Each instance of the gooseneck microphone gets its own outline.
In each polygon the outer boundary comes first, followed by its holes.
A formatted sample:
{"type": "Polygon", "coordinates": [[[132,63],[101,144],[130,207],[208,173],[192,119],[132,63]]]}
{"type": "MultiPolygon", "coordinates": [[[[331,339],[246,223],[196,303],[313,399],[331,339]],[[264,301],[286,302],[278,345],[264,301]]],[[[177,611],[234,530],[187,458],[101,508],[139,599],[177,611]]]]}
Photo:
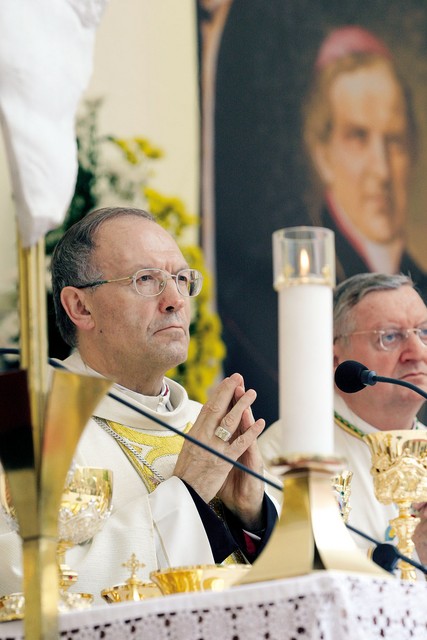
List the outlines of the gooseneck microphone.
{"type": "Polygon", "coordinates": [[[336,369],[334,378],[336,386],[342,391],[346,393],[354,393],[363,389],[367,386],[372,386],[379,382],[389,383],[408,388],[414,391],[427,400],[427,393],[417,386],[407,381],[388,377],[380,376],[374,371],[370,370],[364,365],[356,361],[348,360],[340,364],[336,369]]]}

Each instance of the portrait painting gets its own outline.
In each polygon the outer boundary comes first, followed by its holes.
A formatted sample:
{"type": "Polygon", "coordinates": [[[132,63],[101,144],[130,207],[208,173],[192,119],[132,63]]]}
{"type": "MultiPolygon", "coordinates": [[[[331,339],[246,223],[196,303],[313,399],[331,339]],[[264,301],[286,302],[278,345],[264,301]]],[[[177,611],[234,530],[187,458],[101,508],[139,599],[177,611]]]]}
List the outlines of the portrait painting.
{"type": "Polygon", "coordinates": [[[227,350],[225,373],[242,372],[247,385],[257,389],[256,413],[270,423],[278,418],[278,303],[272,276],[272,233],[278,229],[303,225],[326,227],[335,231],[336,282],[365,271],[410,274],[422,295],[427,298],[427,82],[427,2],[416,0],[328,1],[284,0],[200,0],[198,8],[202,122],[202,241],[215,277],[215,295],[227,350]]]}

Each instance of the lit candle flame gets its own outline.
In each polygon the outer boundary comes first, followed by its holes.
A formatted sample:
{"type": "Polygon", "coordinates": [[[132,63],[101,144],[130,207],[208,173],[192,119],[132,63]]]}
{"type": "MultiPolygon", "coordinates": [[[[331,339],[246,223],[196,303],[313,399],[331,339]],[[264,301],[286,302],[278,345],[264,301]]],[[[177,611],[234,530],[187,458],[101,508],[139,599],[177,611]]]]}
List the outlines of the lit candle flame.
{"type": "Polygon", "coordinates": [[[302,249],[300,253],[300,275],[302,276],[306,276],[309,274],[310,270],[310,265],[308,253],[306,249],[302,249]]]}

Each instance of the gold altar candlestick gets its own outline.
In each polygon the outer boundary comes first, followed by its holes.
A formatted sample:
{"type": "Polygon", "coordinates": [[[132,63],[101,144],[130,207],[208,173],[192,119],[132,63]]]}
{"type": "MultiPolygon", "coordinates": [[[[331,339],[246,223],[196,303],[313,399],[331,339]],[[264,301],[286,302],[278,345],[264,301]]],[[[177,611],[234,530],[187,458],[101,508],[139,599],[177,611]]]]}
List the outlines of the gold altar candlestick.
{"type": "Polygon", "coordinates": [[[34,246],[23,249],[18,238],[20,279],[20,309],[21,371],[0,375],[0,388],[3,397],[2,422],[0,426],[0,459],[7,474],[23,546],[23,588],[25,600],[24,630],[26,640],[58,640],[58,571],[56,559],[58,526],[58,513],[65,481],[79,437],[93,410],[111,385],[108,380],[55,370],[53,374],[51,387],[48,394],[47,336],[44,245],[44,238],[34,246]]]}
{"type": "Polygon", "coordinates": [[[333,287],[335,283],[335,257],[333,232],[328,229],[313,227],[295,227],[276,231],[273,235],[274,286],[279,296],[279,402],[282,450],[279,458],[270,462],[273,471],[283,475],[284,493],[280,518],[266,547],[242,582],[248,583],[300,575],[321,568],[381,575],[387,574],[365,556],[354,543],[341,516],[332,485],[332,478],[344,470],[344,460],[334,455],[333,436],[333,287]]]}

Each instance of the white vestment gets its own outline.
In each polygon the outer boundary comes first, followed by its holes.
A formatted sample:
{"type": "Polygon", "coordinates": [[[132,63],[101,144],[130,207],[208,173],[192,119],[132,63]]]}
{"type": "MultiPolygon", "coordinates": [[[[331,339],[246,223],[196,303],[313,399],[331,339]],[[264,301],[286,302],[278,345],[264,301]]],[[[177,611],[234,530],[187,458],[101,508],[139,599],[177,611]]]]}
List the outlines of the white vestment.
{"type": "MultiPolygon", "coordinates": [[[[79,574],[78,581],[71,591],[92,593],[98,603],[103,602],[100,597],[101,590],[125,581],[131,574],[123,565],[133,554],[147,566],[137,573],[141,579],[148,579],[150,571],[160,567],[190,565],[214,562],[209,541],[195,505],[183,482],[172,475],[177,455],[157,456],[152,463],[156,470],[165,480],[150,494],[137,472],[114,438],[103,430],[92,418],[86,426],[73,459],[78,465],[111,469],[113,473],[113,490],[112,513],[90,543],[75,547],[67,552],[66,563],[79,574]]],[[[172,412],[158,413],[155,406],[161,403],[161,398],[148,398],[114,385],[111,392],[139,406],[149,414],[157,417],[182,431],[189,422],[195,422],[202,405],[189,399],[184,388],[172,380],[166,379],[171,391],[172,412]]],[[[6,522],[0,516],[0,596],[22,590],[21,545],[18,535],[11,532],[6,522]]],[[[106,395],[94,412],[94,416],[126,425],[151,436],[171,437],[176,435],[106,395]]],[[[63,364],[72,371],[84,374],[88,372],[78,354],[73,354],[63,364]]],[[[144,454],[148,458],[149,446],[144,454]]],[[[66,428],[66,418],[64,414],[64,428],[66,428]]]]}

